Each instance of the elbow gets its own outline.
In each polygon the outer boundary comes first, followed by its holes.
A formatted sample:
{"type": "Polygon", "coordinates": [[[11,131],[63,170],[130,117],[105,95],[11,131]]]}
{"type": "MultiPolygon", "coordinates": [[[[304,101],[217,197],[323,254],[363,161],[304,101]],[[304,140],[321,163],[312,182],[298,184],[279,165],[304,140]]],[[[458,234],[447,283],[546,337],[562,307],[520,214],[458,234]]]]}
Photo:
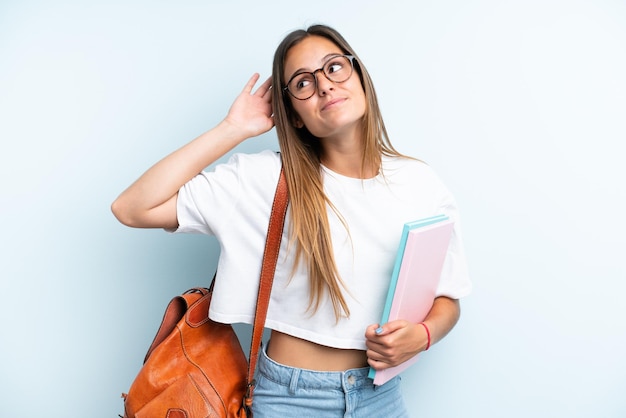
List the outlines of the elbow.
{"type": "Polygon", "coordinates": [[[461,310],[460,303],[459,299],[450,299],[450,305],[451,316],[454,323],[455,324],[459,321],[461,313],[461,310]]]}
{"type": "Polygon", "coordinates": [[[123,200],[118,197],[111,205],[111,210],[116,219],[121,223],[126,226],[132,227],[136,227],[135,223],[133,220],[132,212],[129,210],[128,205],[124,204],[123,200]]]}
{"type": "Polygon", "coordinates": [[[459,321],[461,313],[460,300],[444,296],[436,297],[436,301],[438,308],[447,315],[448,320],[453,326],[459,321]]]}
{"type": "Polygon", "coordinates": [[[113,214],[118,221],[124,225],[135,228],[157,228],[174,229],[178,227],[178,223],[176,209],[176,196],[156,206],[151,206],[144,199],[136,197],[136,195],[123,193],[113,201],[110,207],[113,214]]]}

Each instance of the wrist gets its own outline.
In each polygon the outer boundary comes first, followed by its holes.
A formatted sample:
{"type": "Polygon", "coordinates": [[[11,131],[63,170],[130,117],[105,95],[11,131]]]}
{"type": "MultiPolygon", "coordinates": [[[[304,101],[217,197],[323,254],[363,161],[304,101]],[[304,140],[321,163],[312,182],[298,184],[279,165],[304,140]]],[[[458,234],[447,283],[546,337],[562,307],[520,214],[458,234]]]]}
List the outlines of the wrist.
{"type": "Polygon", "coordinates": [[[232,121],[225,117],[216,127],[219,133],[219,137],[236,145],[242,142],[249,137],[242,129],[238,124],[232,121]]]}
{"type": "Polygon", "coordinates": [[[423,322],[420,322],[419,325],[421,325],[424,329],[426,333],[427,341],[426,346],[423,351],[427,351],[430,347],[432,343],[432,339],[430,330],[428,326],[423,322]]]}

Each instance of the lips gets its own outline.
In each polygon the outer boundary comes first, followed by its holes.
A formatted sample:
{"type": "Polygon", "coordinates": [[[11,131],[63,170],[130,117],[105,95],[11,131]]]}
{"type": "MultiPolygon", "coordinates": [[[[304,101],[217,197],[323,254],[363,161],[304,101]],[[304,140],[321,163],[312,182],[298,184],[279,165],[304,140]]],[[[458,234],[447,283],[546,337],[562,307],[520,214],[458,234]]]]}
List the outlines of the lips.
{"type": "Polygon", "coordinates": [[[321,109],[321,111],[324,111],[334,107],[339,104],[343,102],[348,99],[342,98],[334,98],[336,99],[332,99],[325,104],[321,109]]]}

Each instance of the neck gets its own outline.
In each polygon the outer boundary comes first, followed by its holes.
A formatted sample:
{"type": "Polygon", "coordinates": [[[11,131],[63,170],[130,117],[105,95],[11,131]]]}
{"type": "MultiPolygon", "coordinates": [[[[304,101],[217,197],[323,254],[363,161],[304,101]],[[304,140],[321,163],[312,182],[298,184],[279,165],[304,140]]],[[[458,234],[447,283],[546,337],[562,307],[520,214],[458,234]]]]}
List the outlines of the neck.
{"type": "Polygon", "coordinates": [[[333,136],[320,139],[322,147],[321,162],[324,166],[337,173],[348,177],[366,179],[375,177],[379,171],[379,163],[364,166],[363,157],[364,150],[362,130],[354,128],[350,131],[344,131],[340,134],[333,136]]]}
{"type": "Polygon", "coordinates": [[[324,147],[320,162],[329,169],[337,173],[347,177],[363,179],[367,179],[375,177],[379,171],[379,166],[372,164],[368,166],[364,166],[362,150],[360,148],[350,149],[344,149],[333,147],[324,147]]]}
{"type": "Polygon", "coordinates": [[[336,158],[322,158],[322,164],[329,169],[334,172],[342,175],[348,177],[362,179],[367,179],[375,177],[379,171],[377,167],[364,167],[360,155],[358,159],[347,159],[342,157],[336,158]]]}

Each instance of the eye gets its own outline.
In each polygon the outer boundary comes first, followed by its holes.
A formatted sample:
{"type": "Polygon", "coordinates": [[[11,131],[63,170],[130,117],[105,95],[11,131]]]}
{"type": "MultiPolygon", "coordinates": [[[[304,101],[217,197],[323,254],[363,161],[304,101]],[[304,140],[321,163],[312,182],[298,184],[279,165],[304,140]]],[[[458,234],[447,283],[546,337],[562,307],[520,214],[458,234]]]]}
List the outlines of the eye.
{"type": "Polygon", "coordinates": [[[332,61],[327,64],[326,69],[326,74],[330,74],[338,72],[342,70],[344,66],[344,62],[342,61],[332,61]]]}
{"type": "Polygon", "coordinates": [[[293,78],[290,84],[290,87],[297,91],[302,90],[307,88],[313,83],[314,83],[313,77],[311,74],[307,73],[305,74],[300,74],[293,78]]]}

